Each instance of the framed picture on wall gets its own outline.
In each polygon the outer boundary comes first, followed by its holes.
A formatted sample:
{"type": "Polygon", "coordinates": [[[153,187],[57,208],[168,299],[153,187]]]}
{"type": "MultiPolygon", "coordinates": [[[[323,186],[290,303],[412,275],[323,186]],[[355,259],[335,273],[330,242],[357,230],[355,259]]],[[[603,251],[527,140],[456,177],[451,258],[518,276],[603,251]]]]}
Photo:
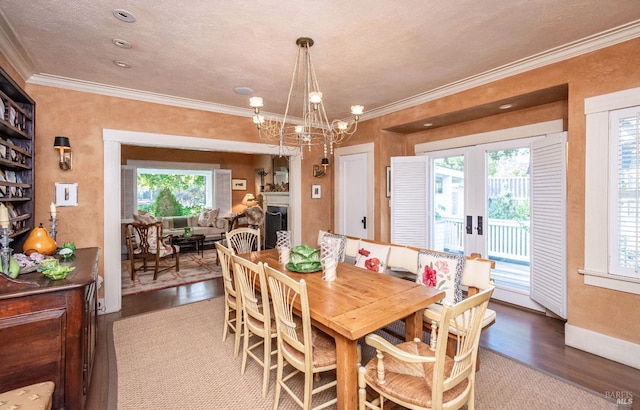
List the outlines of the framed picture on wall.
{"type": "Polygon", "coordinates": [[[56,206],[78,206],[78,190],[77,192],[78,184],[76,183],[55,183],[55,196],[56,206]]]}
{"type": "Polygon", "coordinates": [[[247,180],[245,179],[232,179],[232,190],[246,190],[247,188],[247,180]]]}
{"type": "Polygon", "coordinates": [[[312,185],[312,190],[311,195],[312,199],[320,199],[321,197],[321,185],[312,185]]]}

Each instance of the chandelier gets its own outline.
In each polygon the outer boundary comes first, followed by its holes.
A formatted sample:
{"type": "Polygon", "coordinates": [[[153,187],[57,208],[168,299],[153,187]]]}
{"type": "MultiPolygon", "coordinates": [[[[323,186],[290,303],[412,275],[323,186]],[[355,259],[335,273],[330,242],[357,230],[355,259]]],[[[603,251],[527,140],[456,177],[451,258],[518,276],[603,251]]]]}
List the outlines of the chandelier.
{"type": "Polygon", "coordinates": [[[277,143],[279,147],[280,155],[284,155],[284,150],[288,147],[298,147],[302,157],[305,147],[310,151],[313,146],[323,146],[324,152],[322,164],[325,168],[329,165],[328,154],[333,155],[334,145],[341,143],[356,132],[359,116],[363,114],[364,107],[360,105],[352,105],[351,110],[352,117],[350,121],[338,120],[328,121],[322,99],[323,95],[319,88],[317,78],[311,62],[310,48],[315,43],[311,38],[301,37],[296,40],[297,48],[297,53],[284,116],[281,121],[273,118],[268,119],[259,113],[263,105],[263,99],[259,97],[250,97],[250,105],[254,111],[253,121],[257,127],[260,139],[277,143]],[[289,116],[289,111],[293,95],[298,93],[302,86],[302,102],[301,121],[293,122],[289,116]],[[300,62],[302,56],[302,67],[300,73],[300,62]]]}

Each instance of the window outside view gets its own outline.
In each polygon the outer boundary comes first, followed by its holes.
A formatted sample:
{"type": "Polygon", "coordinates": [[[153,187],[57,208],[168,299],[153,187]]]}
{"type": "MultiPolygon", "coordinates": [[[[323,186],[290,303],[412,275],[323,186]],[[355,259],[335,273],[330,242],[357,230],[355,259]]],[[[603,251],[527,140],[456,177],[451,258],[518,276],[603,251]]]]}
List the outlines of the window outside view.
{"type": "Polygon", "coordinates": [[[137,169],[137,194],[138,210],[148,212],[156,217],[198,215],[203,208],[212,204],[211,191],[212,180],[210,171],[172,170],[153,169],[137,169]]]}

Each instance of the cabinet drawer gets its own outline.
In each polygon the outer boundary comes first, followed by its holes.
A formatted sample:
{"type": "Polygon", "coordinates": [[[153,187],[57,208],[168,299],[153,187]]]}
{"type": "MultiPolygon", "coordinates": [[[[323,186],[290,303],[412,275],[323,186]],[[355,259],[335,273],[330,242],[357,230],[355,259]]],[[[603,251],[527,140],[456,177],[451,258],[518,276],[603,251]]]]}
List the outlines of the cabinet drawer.
{"type": "MultiPolygon", "coordinates": [[[[5,391],[38,382],[50,380],[59,386],[64,384],[64,361],[65,353],[66,309],[57,309],[55,310],[37,311],[27,314],[12,317],[0,318],[0,333],[2,337],[0,343],[0,363],[2,363],[2,372],[0,372],[0,390],[5,391]]],[[[54,403],[64,403],[64,390],[56,389],[54,393],[54,403]]]]}

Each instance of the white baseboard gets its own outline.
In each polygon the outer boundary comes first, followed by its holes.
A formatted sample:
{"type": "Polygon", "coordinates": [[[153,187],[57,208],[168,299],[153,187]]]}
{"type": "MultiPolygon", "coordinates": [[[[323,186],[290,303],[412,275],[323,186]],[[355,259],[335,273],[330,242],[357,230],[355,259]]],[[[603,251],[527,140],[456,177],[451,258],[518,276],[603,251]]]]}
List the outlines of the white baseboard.
{"type": "Polygon", "coordinates": [[[565,344],[570,346],[635,368],[640,370],[640,345],[582,328],[567,324],[565,324],[565,344]]]}

